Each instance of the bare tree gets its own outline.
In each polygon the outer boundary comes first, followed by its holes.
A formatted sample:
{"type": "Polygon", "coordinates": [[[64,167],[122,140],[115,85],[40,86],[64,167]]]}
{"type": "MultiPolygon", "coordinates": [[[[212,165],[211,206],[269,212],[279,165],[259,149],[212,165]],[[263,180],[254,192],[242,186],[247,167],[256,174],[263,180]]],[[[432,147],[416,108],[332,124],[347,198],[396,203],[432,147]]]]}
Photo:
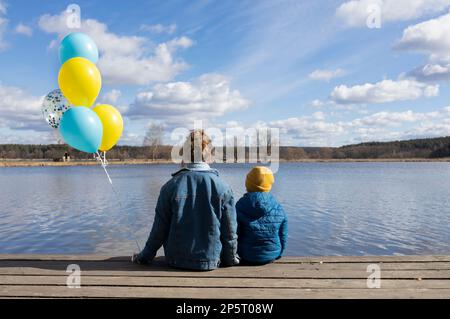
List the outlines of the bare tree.
{"type": "Polygon", "coordinates": [[[52,140],[53,140],[57,143],[55,144],[61,145],[59,144],[64,144],[64,140],[61,134],[59,129],[55,129],[54,131],[53,129],[52,136],[52,140]]]}
{"type": "Polygon", "coordinates": [[[163,124],[151,123],[148,128],[146,134],[144,138],[143,145],[149,147],[150,147],[151,154],[152,156],[152,160],[155,160],[155,156],[158,148],[162,144],[163,132],[164,128],[163,124]]]}
{"type": "Polygon", "coordinates": [[[267,162],[268,156],[268,152],[270,152],[271,147],[270,142],[271,144],[271,133],[269,128],[267,127],[258,127],[257,129],[256,127],[257,149],[257,158],[258,162],[267,162]]]}

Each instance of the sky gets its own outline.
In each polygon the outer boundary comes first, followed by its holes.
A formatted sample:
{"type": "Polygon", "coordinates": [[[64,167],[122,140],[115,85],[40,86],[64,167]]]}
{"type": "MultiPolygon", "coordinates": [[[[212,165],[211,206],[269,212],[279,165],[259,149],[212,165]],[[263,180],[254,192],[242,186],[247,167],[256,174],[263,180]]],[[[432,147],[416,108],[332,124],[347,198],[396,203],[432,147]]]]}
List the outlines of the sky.
{"type": "Polygon", "coordinates": [[[385,141],[450,135],[450,0],[354,0],[350,1],[314,0],[170,1],[53,1],[0,0],[0,143],[26,143],[39,144],[56,143],[58,134],[44,122],[41,112],[42,98],[58,87],[57,76],[60,67],[58,49],[61,39],[71,32],[86,32],[96,42],[100,52],[100,59],[97,65],[102,75],[103,86],[96,103],[108,103],[118,108],[124,117],[125,129],[119,145],[142,145],[146,131],[152,123],[163,124],[167,143],[174,129],[182,127],[191,128],[195,120],[202,120],[204,125],[244,135],[246,128],[267,127],[280,129],[280,144],[300,146],[336,146],[371,141],[385,141]],[[70,29],[67,24],[67,6],[73,3],[80,6],[81,29],[70,29]]]}

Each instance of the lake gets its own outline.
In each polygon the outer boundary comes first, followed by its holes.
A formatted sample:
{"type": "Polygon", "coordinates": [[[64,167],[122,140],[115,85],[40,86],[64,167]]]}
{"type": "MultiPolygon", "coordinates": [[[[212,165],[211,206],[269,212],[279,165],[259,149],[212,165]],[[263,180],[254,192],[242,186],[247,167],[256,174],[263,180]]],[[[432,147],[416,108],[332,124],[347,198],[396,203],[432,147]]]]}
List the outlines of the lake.
{"type": "MultiPolygon", "coordinates": [[[[284,207],[289,219],[289,239],[287,255],[368,255],[423,254],[450,254],[450,163],[281,163],[272,192],[284,207]]],[[[176,165],[131,165],[108,167],[117,195],[113,191],[101,167],[97,166],[53,167],[20,167],[0,168],[0,253],[39,253],[128,255],[138,250],[134,238],[143,246],[150,230],[159,189],[176,169],[176,165]]],[[[238,199],[243,193],[245,176],[251,166],[246,164],[214,165],[220,172],[223,179],[231,185],[238,199]]]]}

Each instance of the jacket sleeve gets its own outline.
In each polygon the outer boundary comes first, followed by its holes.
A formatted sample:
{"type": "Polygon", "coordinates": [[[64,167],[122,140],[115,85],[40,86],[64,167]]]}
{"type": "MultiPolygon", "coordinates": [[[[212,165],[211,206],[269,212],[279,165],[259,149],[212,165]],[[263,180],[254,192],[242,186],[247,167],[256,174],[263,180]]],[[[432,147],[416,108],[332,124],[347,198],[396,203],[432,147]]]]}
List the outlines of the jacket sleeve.
{"type": "Polygon", "coordinates": [[[281,224],[279,231],[280,240],[281,244],[281,250],[280,257],[282,256],[285,250],[287,244],[288,236],[288,221],[286,216],[284,212],[281,207],[282,213],[283,211],[284,218],[283,222],[281,224]]]}
{"type": "Polygon", "coordinates": [[[151,232],[144,248],[138,256],[140,262],[145,263],[150,263],[154,258],[158,250],[163,244],[168,235],[169,229],[170,228],[171,214],[170,207],[165,199],[163,188],[160,193],[155,211],[155,216],[151,232]]]}
{"type": "Polygon", "coordinates": [[[221,209],[220,232],[220,239],[222,244],[221,263],[226,266],[230,266],[238,264],[239,260],[237,256],[237,221],[234,198],[231,189],[224,194],[222,201],[221,209]]]}

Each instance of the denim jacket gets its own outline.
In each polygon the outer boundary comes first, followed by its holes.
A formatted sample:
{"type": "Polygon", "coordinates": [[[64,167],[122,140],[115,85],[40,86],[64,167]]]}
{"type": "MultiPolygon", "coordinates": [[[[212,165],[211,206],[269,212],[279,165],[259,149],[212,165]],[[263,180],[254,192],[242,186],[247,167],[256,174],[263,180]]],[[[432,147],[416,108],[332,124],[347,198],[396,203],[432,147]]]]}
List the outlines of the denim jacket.
{"type": "Polygon", "coordinates": [[[165,259],[168,264],[174,267],[201,270],[209,270],[217,268],[221,264],[230,266],[238,263],[237,254],[237,223],[234,199],[232,191],[229,186],[220,179],[217,170],[211,169],[207,163],[195,163],[187,165],[172,175],[172,179],[165,184],[161,189],[155,213],[154,223],[145,247],[138,256],[140,262],[151,262],[155,256],[158,249],[164,245],[165,259]]]}

